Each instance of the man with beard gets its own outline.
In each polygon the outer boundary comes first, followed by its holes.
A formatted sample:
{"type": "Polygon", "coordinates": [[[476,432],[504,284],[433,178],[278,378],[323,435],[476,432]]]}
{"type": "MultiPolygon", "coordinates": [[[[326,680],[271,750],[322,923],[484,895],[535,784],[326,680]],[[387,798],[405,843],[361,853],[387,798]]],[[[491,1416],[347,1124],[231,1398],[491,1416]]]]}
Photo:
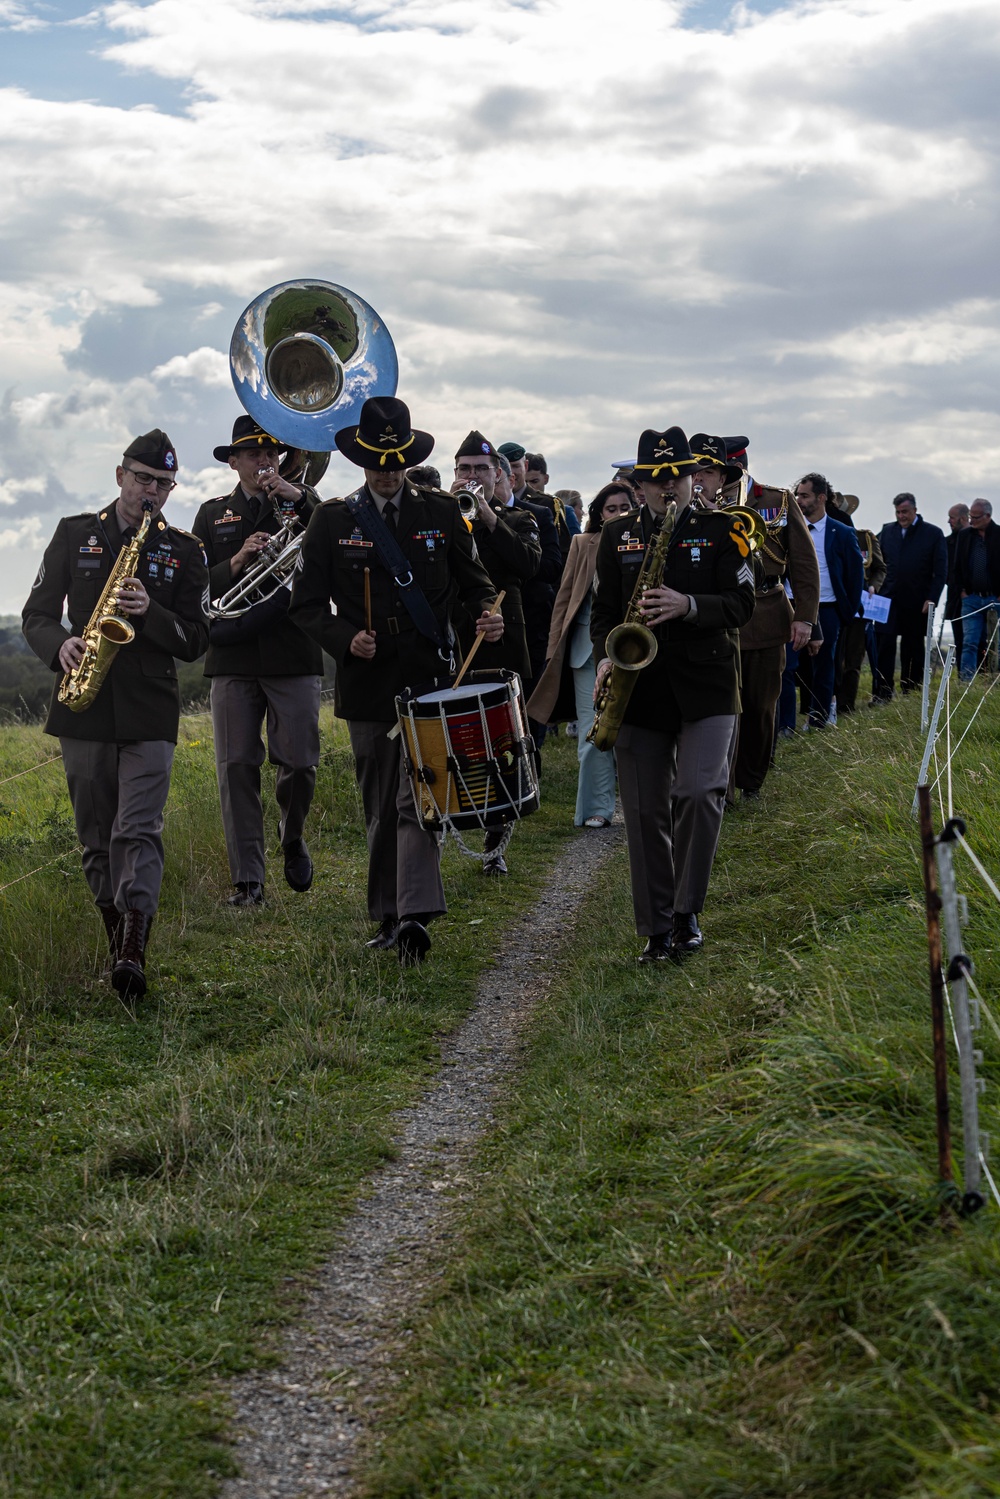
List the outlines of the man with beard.
{"type": "Polygon", "coordinates": [[[646,429],[639,440],[635,472],[644,496],[640,511],[605,523],[599,548],[591,633],[598,662],[596,700],[613,665],[605,650],[609,632],[625,619],[648,549],[656,544],[662,525],[672,526],[661,578],[651,577],[641,600],[641,617],[658,642],[655,658],[639,671],[618,732],[615,749],[628,844],[636,931],[648,939],[639,961],[646,963],[686,957],[704,945],[699,923],[720,832],[729,773],[729,754],[739,702],[737,653],[731,634],[750,618],[754,605],[754,576],[748,547],[729,516],[692,507],[692,477],[697,464],[683,430],[673,427],[663,432],[646,429]]]}

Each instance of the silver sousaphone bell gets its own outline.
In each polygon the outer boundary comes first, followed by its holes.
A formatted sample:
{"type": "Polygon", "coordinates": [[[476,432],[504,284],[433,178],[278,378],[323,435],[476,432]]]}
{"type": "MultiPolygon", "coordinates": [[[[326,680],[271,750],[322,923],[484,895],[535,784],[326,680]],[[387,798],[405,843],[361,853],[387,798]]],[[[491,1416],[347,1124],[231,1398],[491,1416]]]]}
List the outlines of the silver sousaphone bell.
{"type": "MultiPolygon", "coordinates": [[[[260,294],[241,314],[230,342],[230,371],[239,402],[258,425],[288,449],[279,471],[291,481],[315,485],[327,469],[336,431],[357,423],[363,403],[372,396],[393,396],[397,388],[398,362],[393,342],[381,318],[365,300],[339,284],[311,279],[285,281],[260,294]]],[[[235,619],[285,585],[290,586],[301,542],[301,527],[297,520],[283,527],[230,591],[212,603],[213,617],[235,619]]]]}

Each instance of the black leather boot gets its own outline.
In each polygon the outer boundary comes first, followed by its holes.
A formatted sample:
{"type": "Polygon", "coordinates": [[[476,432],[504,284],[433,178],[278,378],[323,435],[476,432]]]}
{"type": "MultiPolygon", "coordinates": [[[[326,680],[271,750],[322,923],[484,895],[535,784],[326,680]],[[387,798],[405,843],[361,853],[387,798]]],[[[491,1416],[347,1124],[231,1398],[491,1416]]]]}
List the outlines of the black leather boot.
{"type": "Polygon", "coordinates": [[[124,922],[124,918],[114,905],[98,905],[108,938],[110,958],[112,969],[117,962],[119,956],[124,922]]]}
{"type": "Polygon", "coordinates": [[[123,999],[143,998],[147,987],[144,968],[146,950],[152,918],[131,907],[125,914],[124,925],[119,954],[112,973],[112,984],[123,999]]]}

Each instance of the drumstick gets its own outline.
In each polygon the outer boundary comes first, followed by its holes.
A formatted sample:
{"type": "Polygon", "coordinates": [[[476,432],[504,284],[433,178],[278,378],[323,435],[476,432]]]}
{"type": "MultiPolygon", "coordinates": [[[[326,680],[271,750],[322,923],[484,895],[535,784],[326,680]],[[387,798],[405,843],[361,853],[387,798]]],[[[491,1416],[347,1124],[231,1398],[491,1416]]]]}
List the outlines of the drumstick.
{"type": "Polygon", "coordinates": [[[364,569],[364,595],[365,617],[365,629],[368,634],[372,633],[371,591],[370,582],[370,569],[367,565],[364,569]]]}
{"type": "MultiPolygon", "coordinates": [[[[453,685],[454,689],[458,688],[467,672],[484,637],[483,633],[479,631],[474,641],[459,673],[453,685]]],[[[505,590],[501,590],[489,612],[489,618],[497,614],[505,596],[505,590]]]]}

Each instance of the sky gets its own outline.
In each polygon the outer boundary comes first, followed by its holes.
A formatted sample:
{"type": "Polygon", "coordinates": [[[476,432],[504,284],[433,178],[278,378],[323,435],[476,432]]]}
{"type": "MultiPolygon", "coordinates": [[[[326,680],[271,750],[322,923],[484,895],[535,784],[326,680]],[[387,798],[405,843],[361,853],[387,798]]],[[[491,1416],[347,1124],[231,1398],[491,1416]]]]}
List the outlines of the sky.
{"type": "MultiPolygon", "coordinates": [[[[1000,11],[994,0],[690,0],[213,0],[117,0],[109,5],[0,0],[0,613],[20,609],[55,520],[113,499],[115,466],[132,436],[162,426],[177,446],[181,476],[167,515],[188,526],[199,503],[232,487],[212,455],[239,413],[228,370],[229,341],[242,308],[273,283],[311,275],[349,287],[374,307],[392,336],[414,425],[435,433],[442,470],[471,427],[546,454],[552,485],[593,494],[646,427],[748,435],[754,476],[785,486],[814,468],[863,501],[855,520],[876,527],[892,517],[892,495],[910,489],[931,521],[978,494],[998,502],[997,76],[1000,11]]],[[[325,497],[355,487],[359,473],[337,455],[319,489],[325,497]]]]}

